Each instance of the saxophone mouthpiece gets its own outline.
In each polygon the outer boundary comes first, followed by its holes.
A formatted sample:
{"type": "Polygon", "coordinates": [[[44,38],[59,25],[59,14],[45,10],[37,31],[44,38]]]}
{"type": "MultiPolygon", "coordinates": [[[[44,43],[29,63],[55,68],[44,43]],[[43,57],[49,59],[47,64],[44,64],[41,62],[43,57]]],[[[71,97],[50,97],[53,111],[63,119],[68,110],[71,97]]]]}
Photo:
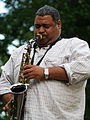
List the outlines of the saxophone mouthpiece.
{"type": "Polygon", "coordinates": [[[37,34],[35,38],[37,40],[41,40],[43,36],[41,35],[43,34],[37,34]]]}

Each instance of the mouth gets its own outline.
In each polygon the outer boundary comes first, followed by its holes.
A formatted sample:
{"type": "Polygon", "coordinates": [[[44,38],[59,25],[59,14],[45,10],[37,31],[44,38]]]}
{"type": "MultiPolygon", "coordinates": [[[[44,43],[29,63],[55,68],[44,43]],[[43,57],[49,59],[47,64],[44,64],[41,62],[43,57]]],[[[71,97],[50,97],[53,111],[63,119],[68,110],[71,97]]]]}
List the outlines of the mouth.
{"type": "Polygon", "coordinates": [[[40,34],[42,35],[42,39],[40,40],[43,40],[47,39],[47,35],[45,34],[40,34]]]}
{"type": "Polygon", "coordinates": [[[37,43],[39,47],[41,47],[45,46],[47,42],[46,38],[47,38],[45,34],[44,36],[43,34],[42,39],[40,39],[36,40],[36,44],[37,43]]]}
{"type": "Polygon", "coordinates": [[[40,40],[48,38],[47,37],[47,35],[46,34],[42,34],[38,33],[36,36],[37,40],[40,40]]]}
{"type": "Polygon", "coordinates": [[[42,35],[42,39],[46,39],[47,38],[46,35],[42,35]]]}

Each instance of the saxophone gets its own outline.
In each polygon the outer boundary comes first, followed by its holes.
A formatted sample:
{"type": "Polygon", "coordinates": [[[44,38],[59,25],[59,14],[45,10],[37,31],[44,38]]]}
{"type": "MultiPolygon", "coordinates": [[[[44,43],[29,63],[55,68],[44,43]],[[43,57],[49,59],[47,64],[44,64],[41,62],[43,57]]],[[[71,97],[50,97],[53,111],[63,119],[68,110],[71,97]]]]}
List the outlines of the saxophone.
{"type": "Polygon", "coordinates": [[[32,43],[36,41],[34,40],[38,40],[42,39],[42,35],[41,34],[37,34],[35,38],[31,41],[29,43],[25,49],[27,52],[25,53],[23,53],[20,67],[19,75],[18,79],[18,83],[15,84],[10,87],[10,89],[12,92],[14,96],[12,100],[11,101],[11,107],[12,109],[11,116],[10,120],[24,120],[24,116],[25,104],[27,93],[28,86],[30,85],[30,80],[24,78],[23,73],[25,64],[26,65],[31,64],[31,59],[30,55],[32,48],[32,43]]]}

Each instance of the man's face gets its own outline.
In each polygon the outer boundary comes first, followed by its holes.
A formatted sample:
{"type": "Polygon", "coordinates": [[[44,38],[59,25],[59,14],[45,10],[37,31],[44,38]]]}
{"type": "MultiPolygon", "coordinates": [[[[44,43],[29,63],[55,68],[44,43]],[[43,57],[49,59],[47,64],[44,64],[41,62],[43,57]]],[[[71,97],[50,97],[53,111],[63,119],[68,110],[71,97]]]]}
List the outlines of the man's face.
{"type": "Polygon", "coordinates": [[[43,47],[48,45],[52,43],[57,40],[58,36],[59,37],[61,33],[61,21],[59,20],[57,24],[54,22],[52,17],[50,16],[52,15],[39,16],[37,15],[35,19],[34,28],[34,33],[35,37],[39,32],[39,34],[43,34],[41,35],[43,36],[41,40],[38,40],[36,41],[39,47],[43,47]]]}

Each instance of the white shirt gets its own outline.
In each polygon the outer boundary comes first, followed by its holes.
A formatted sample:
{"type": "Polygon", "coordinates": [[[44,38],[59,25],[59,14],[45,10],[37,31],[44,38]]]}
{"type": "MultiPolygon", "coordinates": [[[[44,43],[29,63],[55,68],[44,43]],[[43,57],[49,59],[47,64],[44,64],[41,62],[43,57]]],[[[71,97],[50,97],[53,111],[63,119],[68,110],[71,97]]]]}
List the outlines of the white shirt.
{"type": "MultiPolygon", "coordinates": [[[[85,89],[87,80],[90,76],[90,51],[87,43],[84,41],[77,38],[72,38],[70,39],[63,39],[59,41],[54,45],[52,47],[47,53],[43,59],[40,65],[40,66],[45,68],[48,67],[54,67],[59,66],[64,68],[65,69],[69,79],[69,83],[65,83],[64,80],[60,81],[54,80],[46,80],[42,81],[38,80],[31,80],[32,85],[30,89],[28,89],[27,93],[27,97],[25,109],[24,120],[84,120],[85,102],[85,89]]],[[[11,84],[17,83],[19,71],[22,55],[22,54],[25,50],[24,49],[25,46],[21,46],[12,54],[8,62],[2,68],[2,76],[0,79],[0,94],[4,94],[10,92],[10,88],[11,84]]],[[[38,48],[37,47],[34,59],[34,65],[36,64],[43,55],[47,49],[49,47],[45,47],[40,49],[38,48]]]]}

